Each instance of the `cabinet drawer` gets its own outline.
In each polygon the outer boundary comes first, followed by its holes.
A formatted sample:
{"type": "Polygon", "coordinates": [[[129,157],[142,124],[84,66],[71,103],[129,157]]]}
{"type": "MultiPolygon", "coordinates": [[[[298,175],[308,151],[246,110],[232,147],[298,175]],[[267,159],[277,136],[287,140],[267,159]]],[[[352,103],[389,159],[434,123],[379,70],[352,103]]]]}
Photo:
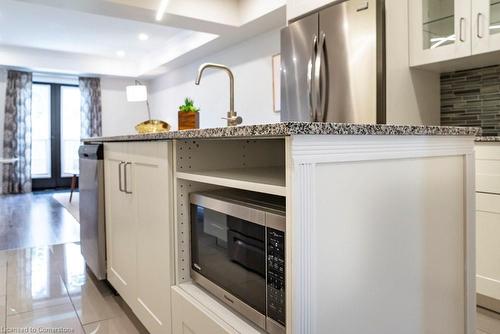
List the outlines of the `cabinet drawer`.
{"type": "Polygon", "coordinates": [[[476,160],[499,160],[500,162],[500,143],[481,143],[475,145],[476,160]]]}
{"type": "Polygon", "coordinates": [[[481,211],[495,213],[500,214],[500,195],[492,194],[477,193],[476,196],[476,207],[477,211],[481,211]]]}
{"type": "Polygon", "coordinates": [[[480,192],[496,193],[500,194],[500,160],[482,160],[476,159],[476,190],[480,192]]]}
{"type": "Polygon", "coordinates": [[[173,334],[218,334],[239,333],[236,331],[232,330],[221,324],[214,318],[210,316],[203,306],[199,305],[192,297],[181,289],[173,286],[172,291],[172,326],[173,334]]]}

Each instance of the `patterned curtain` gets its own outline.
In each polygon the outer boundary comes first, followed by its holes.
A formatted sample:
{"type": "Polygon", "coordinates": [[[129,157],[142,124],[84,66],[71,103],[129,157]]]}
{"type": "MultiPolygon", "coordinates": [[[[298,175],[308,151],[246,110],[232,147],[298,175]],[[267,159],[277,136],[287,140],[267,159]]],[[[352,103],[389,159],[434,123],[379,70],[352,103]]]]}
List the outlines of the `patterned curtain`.
{"type": "Polygon", "coordinates": [[[16,71],[8,71],[5,105],[4,134],[3,153],[4,158],[17,158],[18,160],[11,164],[5,164],[3,167],[2,188],[3,194],[26,193],[31,192],[32,187],[31,172],[31,109],[32,87],[32,73],[16,71]]]}
{"type": "Polygon", "coordinates": [[[81,94],[81,138],[97,137],[102,135],[102,116],[101,95],[100,78],[80,78],[79,80],[79,86],[81,94]]]}

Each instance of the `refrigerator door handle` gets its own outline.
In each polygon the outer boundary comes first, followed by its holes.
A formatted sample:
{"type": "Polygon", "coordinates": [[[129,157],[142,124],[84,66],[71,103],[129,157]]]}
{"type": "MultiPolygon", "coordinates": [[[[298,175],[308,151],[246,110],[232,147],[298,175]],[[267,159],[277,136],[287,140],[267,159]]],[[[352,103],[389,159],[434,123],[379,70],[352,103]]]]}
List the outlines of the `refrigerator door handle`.
{"type": "Polygon", "coordinates": [[[313,77],[314,73],[315,61],[317,55],[318,41],[318,37],[314,34],[312,50],[311,56],[308,63],[307,81],[308,85],[308,94],[310,113],[310,119],[314,121],[315,113],[315,108],[313,100],[313,85],[314,81],[313,77]]]}
{"type": "Polygon", "coordinates": [[[316,105],[316,109],[315,114],[314,121],[320,122],[324,122],[324,118],[328,102],[323,93],[323,89],[326,89],[326,95],[328,95],[328,88],[329,82],[328,75],[325,76],[327,81],[323,83],[323,78],[322,74],[323,68],[323,62],[325,62],[325,70],[326,68],[325,46],[326,40],[326,34],[323,32],[321,32],[315,67],[315,83],[316,105]]]}

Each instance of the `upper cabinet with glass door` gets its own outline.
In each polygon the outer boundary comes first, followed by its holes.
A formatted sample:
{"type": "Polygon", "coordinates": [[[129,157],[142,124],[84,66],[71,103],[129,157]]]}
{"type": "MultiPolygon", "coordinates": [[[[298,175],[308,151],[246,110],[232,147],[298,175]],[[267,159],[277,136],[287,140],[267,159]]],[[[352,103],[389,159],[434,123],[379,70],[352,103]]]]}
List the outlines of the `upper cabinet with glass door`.
{"type": "Polygon", "coordinates": [[[472,54],[480,54],[500,50],[500,0],[472,0],[472,16],[475,21],[473,28],[473,35],[472,54]]]}
{"type": "Polygon", "coordinates": [[[470,55],[471,45],[471,0],[409,0],[409,6],[410,55],[410,62],[411,66],[416,66],[464,57],[470,55]]]}

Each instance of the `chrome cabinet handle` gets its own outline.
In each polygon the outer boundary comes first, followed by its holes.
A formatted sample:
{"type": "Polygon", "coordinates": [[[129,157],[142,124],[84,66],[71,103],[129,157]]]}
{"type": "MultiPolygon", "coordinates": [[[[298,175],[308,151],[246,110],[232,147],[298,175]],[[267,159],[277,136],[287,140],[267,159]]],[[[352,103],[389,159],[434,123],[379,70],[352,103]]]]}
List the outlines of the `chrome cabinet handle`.
{"type": "Polygon", "coordinates": [[[133,194],[131,193],[133,192],[128,190],[127,173],[127,167],[128,165],[132,165],[132,163],[128,162],[126,162],[124,166],[124,192],[127,194],[133,194]]]}
{"type": "Polygon", "coordinates": [[[478,13],[477,16],[477,36],[478,38],[482,38],[484,37],[484,33],[483,31],[484,27],[482,18],[485,16],[481,13],[478,13]]]}
{"type": "Polygon", "coordinates": [[[321,122],[325,122],[326,114],[328,106],[329,90],[329,81],[328,64],[328,60],[325,53],[326,51],[326,33],[322,32],[320,40],[320,52],[321,56],[320,61],[319,82],[318,89],[318,94],[319,98],[318,103],[318,109],[319,113],[317,116],[317,121],[321,122]],[[327,75],[323,75],[324,72],[327,75]]]}
{"type": "Polygon", "coordinates": [[[308,86],[308,94],[310,113],[310,118],[313,122],[314,120],[315,112],[314,108],[313,97],[313,85],[314,79],[313,81],[314,70],[315,64],[314,63],[316,58],[318,43],[318,39],[316,35],[314,35],[313,42],[311,58],[309,59],[308,66],[307,80],[308,86]]]}
{"type": "Polygon", "coordinates": [[[459,38],[461,42],[465,42],[464,31],[464,25],[466,21],[467,20],[463,17],[461,17],[460,20],[459,34],[459,38]]]}
{"type": "Polygon", "coordinates": [[[119,190],[120,192],[124,192],[124,190],[122,186],[122,165],[126,163],[122,161],[118,164],[118,169],[119,185],[119,190]]]}

